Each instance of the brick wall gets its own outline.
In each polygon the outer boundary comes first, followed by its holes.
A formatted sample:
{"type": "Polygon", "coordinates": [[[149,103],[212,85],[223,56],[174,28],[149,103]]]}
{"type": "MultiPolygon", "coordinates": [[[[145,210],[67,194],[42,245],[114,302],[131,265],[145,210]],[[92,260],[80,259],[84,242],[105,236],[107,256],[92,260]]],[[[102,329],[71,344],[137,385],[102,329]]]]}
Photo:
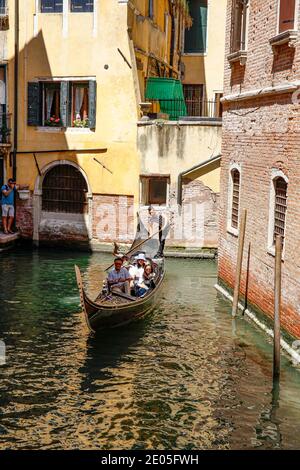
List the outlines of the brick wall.
{"type": "MultiPolygon", "coordinates": [[[[245,294],[247,273],[247,253],[250,244],[248,301],[272,318],[274,306],[274,257],[268,251],[268,231],[270,204],[271,173],[273,169],[280,170],[289,178],[285,249],[283,266],[282,297],[282,323],[284,328],[295,337],[300,338],[300,162],[300,105],[292,103],[291,93],[284,93],[273,96],[258,96],[247,100],[224,103],[220,214],[219,249],[219,280],[232,289],[234,283],[237,248],[237,238],[227,231],[227,219],[230,165],[237,162],[241,168],[241,191],[240,210],[247,209],[248,213],[242,280],[242,293],[245,294]]],[[[268,41],[276,33],[276,2],[252,0],[250,4],[250,13],[248,55],[245,68],[237,64],[231,69],[226,62],[225,79],[225,95],[247,91],[283,83],[300,78],[300,41],[293,50],[286,45],[279,46],[275,55],[268,41]]],[[[227,55],[229,42],[231,2],[229,0],[227,24],[227,55]]]]}
{"type": "Polygon", "coordinates": [[[33,235],[33,198],[31,192],[29,199],[25,200],[21,200],[17,197],[16,223],[16,225],[21,234],[22,238],[27,239],[32,239],[33,235]]]}
{"type": "MultiPolygon", "coordinates": [[[[94,195],[90,207],[91,215],[84,220],[79,217],[72,218],[68,213],[65,217],[61,214],[54,218],[52,213],[48,219],[44,213],[40,223],[39,232],[39,241],[44,243],[63,242],[70,243],[83,242],[87,242],[89,238],[88,234],[89,228],[94,241],[103,242],[112,242],[116,240],[121,242],[128,243],[133,240],[135,233],[134,220],[133,197],[129,196],[107,195],[94,195]]],[[[25,201],[18,200],[17,205],[17,226],[21,233],[22,238],[29,239],[33,239],[33,198],[31,194],[29,199],[25,201]]]]}

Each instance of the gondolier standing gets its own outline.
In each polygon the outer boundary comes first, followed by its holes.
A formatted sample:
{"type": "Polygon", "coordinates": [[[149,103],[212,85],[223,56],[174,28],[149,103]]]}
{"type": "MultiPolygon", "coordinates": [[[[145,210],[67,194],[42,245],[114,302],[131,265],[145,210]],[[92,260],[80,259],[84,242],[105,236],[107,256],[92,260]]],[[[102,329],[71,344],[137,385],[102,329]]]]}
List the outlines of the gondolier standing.
{"type": "Polygon", "coordinates": [[[15,215],[14,202],[15,204],[15,195],[17,188],[16,182],[11,177],[8,181],[8,183],[1,188],[1,198],[2,214],[2,218],[3,230],[5,234],[13,233],[12,228],[13,223],[15,215]]]}

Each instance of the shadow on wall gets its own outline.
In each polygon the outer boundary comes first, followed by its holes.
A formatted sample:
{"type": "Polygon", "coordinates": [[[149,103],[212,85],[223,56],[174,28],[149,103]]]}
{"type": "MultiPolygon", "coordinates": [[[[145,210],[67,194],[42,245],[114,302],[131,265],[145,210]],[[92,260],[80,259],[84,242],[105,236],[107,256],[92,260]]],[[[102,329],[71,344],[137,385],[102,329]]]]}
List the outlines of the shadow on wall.
{"type": "MultiPolygon", "coordinates": [[[[77,161],[78,151],[74,152],[68,145],[65,135],[65,127],[73,121],[73,104],[70,97],[70,82],[54,81],[49,62],[42,31],[34,38],[19,52],[19,68],[28,71],[28,75],[24,78],[27,90],[25,99],[20,99],[18,112],[20,117],[19,124],[17,167],[17,178],[19,183],[25,187],[29,187],[30,191],[19,195],[17,203],[17,214],[16,223],[23,239],[33,240],[36,245],[44,244],[56,245],[60,244],[67,245],[89,247],[91,236],[92,195],[87,176],[77,161]],[[38,76],[31,75],[30,70],[34,70],[32,63],[36,68],[38,76]],[[26,125],[21,123],[26,119],[26,125]]],[[[75,101],[81,100],[81,110],[83,105],[84,94],[80,91],[75,90],[75,101]]],[[[14,58],[10,62],[10,69],[14,70],[14,58]]],[[[21,85],[19,81],[19,93],[21,98],[21,85]]]]}

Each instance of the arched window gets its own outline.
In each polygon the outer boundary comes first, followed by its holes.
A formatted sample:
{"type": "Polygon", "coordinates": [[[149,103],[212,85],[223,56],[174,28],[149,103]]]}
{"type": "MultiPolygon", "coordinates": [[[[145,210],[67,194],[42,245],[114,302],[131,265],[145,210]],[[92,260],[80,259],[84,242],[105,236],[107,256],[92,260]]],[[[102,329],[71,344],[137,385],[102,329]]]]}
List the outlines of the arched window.
{"type": "Polygon", "coordinates": [[[83,214],[88,212],[88,206],[87,197],[88,189],[87,184],[83,176],[79,170],[72,166],[67,164],[58,165],[48,171],[45,176],[42,188],[42,210],[49,212],[72,213],[83,214]]]}
{"type": "Polygon", "coordinates": [[[235,169],[234,168],[231,172],[232,184],[232,195],[231,216],[231,227],[235,229],[238,229],[239,219],[239,213],[240,191],[240,174],[239,170],[235,169]]]}
{"type": "Polygon", "coordinates": [[[287,192],[288,184],[283,177],[279,177],[274,180],[275,203],[274,208],[275,211],[274,216],[274,221],[273,240],[275,244],[277,234],[282,236],[282,241],[284,241],[285,233],[286,212],[287,208],[287,192]]]}

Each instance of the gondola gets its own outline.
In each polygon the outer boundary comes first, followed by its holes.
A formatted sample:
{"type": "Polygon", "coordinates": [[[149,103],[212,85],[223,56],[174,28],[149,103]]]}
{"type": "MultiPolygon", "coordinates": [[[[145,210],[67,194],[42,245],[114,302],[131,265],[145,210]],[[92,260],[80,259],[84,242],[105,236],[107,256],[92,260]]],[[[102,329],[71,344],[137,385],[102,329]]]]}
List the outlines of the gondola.
{"type": "Polygon", "coordinates": [[[76,278],[79,291],[81,304],[87,326],[91,332],[95,332],[99,330],[118,327],[129,323],[145,316],[153,310],[159,299],[163,282],[165,276],[164,249],[165,238],[169,229],[168,222],[160,215],[158,224],[160,229],[151,237],[139,220],[137,234],[128,254],[131,258],[143,252],[145,257],[152,260],[155,274],[153,286],[144,296],[140,298],[119,292],[111,292],[107,293],[101,290],[94,301],[89,298],[84,289],[81,273],[79,267],[75,265],[76,278]]]}

